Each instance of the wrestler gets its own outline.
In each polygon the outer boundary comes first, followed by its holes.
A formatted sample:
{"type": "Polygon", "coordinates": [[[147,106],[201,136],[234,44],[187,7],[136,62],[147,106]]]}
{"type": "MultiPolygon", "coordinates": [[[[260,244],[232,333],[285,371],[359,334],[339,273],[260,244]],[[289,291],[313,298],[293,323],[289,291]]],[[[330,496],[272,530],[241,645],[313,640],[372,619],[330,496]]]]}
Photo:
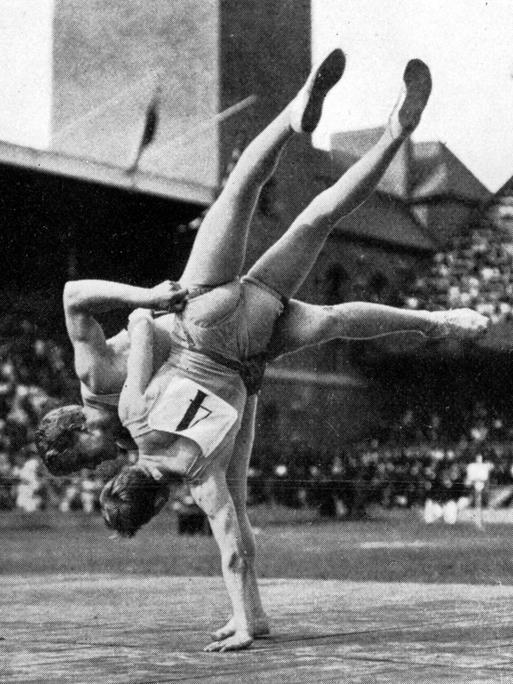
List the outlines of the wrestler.
{"type": "MultiPolygon", "coordinates": [[[[67,330],[74,349],[75,370],[79,379],[83,405],[61,407],[47,414],[41,422],[38,437],[39,450],[48,469],[55,475],[66,475],[116,457],[115,441],[127,448],[134,446],[119,420],[117,413],[120,392],[126,377],[126,364],[129,342],[126,329],[107,341],[95,314],[121,307],[181,311],[188,290],[168,280],[151,289],[97,280],[68,282],[64,288],[63,301],[67,330]]],[[[234,269],[224,273],[219,258],[203,279],[201,272],[192,276],[201,283],[209,281],[212,272],[217,273],[213,283],[217,284],[240,269],[245,249],[245,234],[262,187],[274,170],[281,150],[294,132],[311,132],[319,119],[323,97],[343,71],[344,59],[341,51],[334,51],[318,70],[314,70],[293,106],[288,108],[243,154],[225,190],[209,214],[195,244],[195,255],[190,262],[201,265],[205,252],[233,254],[234,269]],[[214,225],[219,217],[219,226],[226,226],[223,214],[232,212],[233,216],[226,231],[214,225]],[[218,230],[224,242],[219,250],[216,244],[218,230]],[[292,108],[291,125],[287,119],[292,108]]],[[[267,351],[269,358],[336,338],[366,338],[398,331],[416,331],[435,336],[456,335],[472,334],[472,315],[461,311],[436,313],[402,311],[377,305],[352,303],[329,307],[321,307],[290,300],[278,321],[267,351]]],[[[154,371],[166,360],[171,348],[170,330],[173,326],[171,315],[155,320],[154,371]]],[[[372,175],[379,176],[382,168],[373,169],[372,157],[369,164],[369,187],[374,186],[372,175]]],[[[403,116],[415,102],[411,92],[408,101],[402,105],[403,116]]],[[[352,201],[355,206],[369,191],[365,186],[352,201]]],[[[378,156],[384,152],[386,165],[388,140],[378,151],[378,156]]],[[[193,285],[191,296],[203,290],[193,285]]],[[[404,78],[411,79],[411,66],[404,78]]]]}
{"type": "MultiPolygon", "coordinates": [[[[207,650],[235,650],[249,646],[255,633],[248,579],[248,565],[236,508],[227,481],[247,399],[245,362],[268,352],[276,322],[283,310],[283,301],[292,297],[305,279],[335,222],[358,206],[376,185],[400,145],[418,123],[431,88],[428,68],[418,60],[410,61],[405,72],[406,93],[392,114],[381,141],[331,188],[320,194],[302,213],[282,238],[258,260],[242,280],[238,279],[244,261],[247,230],[259,192],[274,169],[283,146],[295,132],[309,132],[316,126],[327,89],[322,83],[332,85],[341,76],[343,62],[340,51],[335,51],[312,75],[298,96],[245,151],[222,193],[202,223],[181,281],[182,287],[197,294],[170,323],[171,353],[165,364],[153,376],[155,323],[147,310],[138,309],[130,316],[128,330],[130,341],[126,380],[120,400],[119,414],[139,449],[138,465],[123,470],[102,492],[102,509],[108,526],[129,537],[160,510],[167,498],[170,479],[178,474],[188,480],[193,497],[208,516],[221,552],[223,574],[234,611],[229,636],[208,646],[207,650]]],[[[474,334],[486,327],[485,318],[467,310],[446,316],[417,312],[411,328],[429,335],[451,327],[474,334]]],[[[396,313],[402,324],[411,313],[368,305],[368,314],[396,313]]],[[[385,323],[380,331],[389,333],[385,323]]]]}

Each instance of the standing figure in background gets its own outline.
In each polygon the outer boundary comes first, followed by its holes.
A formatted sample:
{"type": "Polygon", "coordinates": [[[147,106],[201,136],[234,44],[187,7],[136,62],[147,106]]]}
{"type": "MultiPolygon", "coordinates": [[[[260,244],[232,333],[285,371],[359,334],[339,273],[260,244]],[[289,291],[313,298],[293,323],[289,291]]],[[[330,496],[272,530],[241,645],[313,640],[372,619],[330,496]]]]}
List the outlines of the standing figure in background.
{"type": "Polygon", "coordinates": [[[478,528],[482,529],[484,525],[483,514],[483,494],[489,481],[490,473],[493,468],[493,464],[489,462],[484,462],[482,454],[478,454],[475,461],[471,463],[467,466],[466,480],[466,484],[472,487],[474,495],[474,506],[476,513],[475,521],[478,528]]]}

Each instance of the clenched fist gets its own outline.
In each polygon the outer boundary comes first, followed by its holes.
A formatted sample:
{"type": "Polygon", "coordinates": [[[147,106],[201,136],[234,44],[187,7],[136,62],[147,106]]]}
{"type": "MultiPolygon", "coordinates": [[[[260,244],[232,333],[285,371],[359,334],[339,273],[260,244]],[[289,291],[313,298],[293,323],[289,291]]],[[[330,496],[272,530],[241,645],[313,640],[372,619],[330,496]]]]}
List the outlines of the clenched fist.
{"type": "Polygon", "coordinates": [[[188,290],[183,288],[175,281],[167,280],[151,288],[150,298],[151,302],[151,306],[155,311],[176,312],[182,311],[185,306],[188,290]]]}

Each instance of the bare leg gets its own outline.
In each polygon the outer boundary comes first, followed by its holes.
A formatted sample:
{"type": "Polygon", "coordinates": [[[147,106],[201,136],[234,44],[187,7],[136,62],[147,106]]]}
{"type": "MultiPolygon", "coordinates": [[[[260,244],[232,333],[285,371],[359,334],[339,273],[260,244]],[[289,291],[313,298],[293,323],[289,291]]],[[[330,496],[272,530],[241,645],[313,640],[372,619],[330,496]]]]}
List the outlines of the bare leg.
{"type": "Polygon", "coordinates": [[[305,85],[295,98],[264,131],[260,133],[244,151],[220,196],[207,214],[199,230],[181,281],[184,286],[216,286],[230,281],[240,275],[245,257],[248,230],[261,190],[276,168],[281,152],[294,133],[308,133],[314,130],[320,117],[324,98],[328,91],[342,76],[345,61],[341,50],[334,50],[310,75],[305,85]]]}
{"type": "Polygon", "coordinates": [[[430,92],[430,80],[428,68],[421,62],[414,60],[408,64],[403,78],[407,87],[404,101],[400,101],[393,112],[383,135],[376,145],[330,188],[318,195],[300,215],[281,239],[266,252],[249,271],[249,275],[271,287],[285,297],[291,297],[296,293],[314,264],[330,232],[338,221],[358,207],[374,189],[399,148],[418,122],[430,92]],[[412,73],[411,64],[417,65],[412,73]]]}
{"type": "MultiPolygon", "coordinates": [[[[254,534],[247,513],[247,479],[248,469],[254,437],[257,396],[251,396],[247,402],[240,430],[237,436],[233,454],[227,472],[227,482],[234,504],[237,515],[241,536],[241,543],[247,563],[249,598],[252,620],[252,636],[257,637],[269,634],[269,622],[263,608],[258,588],[255,566],[256,548],[254,534]]],[[[224,626],[213,634],[214,640],[221,640],[235,634],[235,623],[232,617],[224,626]]]]}
{"type": "Polygon", "coordinates": [[[487,318],[469,309],[464,309],[436,312],[406,310],[378,304],[362,302],[352,302],[331,306],[319,306],[305,303],[292,299],[284,312],[276,322],[268,349],[271,359],[303,348],[336,339],[357,340],[368,340],[387,336],[407,333],[422,338],[438,339],[450,336],[462,339],[475,337],[485,332],[489,322],[487,318]]]}
{"type": "Polygon", "coordinates": [[[240,274],[245,258],[248,229],[262,188],[274,172],[281,153],[286,144],[293,134],[288,111],[284,110],[244,151],[221,194],[207,214],[200,227],[185,269],[180,281],[185,287],[198,286],[215,286],[231,281],[240,274]]]}

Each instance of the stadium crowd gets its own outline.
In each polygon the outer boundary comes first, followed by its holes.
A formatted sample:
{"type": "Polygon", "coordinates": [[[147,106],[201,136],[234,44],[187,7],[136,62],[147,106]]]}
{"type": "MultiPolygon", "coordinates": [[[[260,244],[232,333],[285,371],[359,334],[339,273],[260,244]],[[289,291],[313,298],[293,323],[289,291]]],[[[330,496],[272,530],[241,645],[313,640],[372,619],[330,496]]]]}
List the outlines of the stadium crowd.
{"type": "Polygon", "coordinates": [[[476,404],[467,421],[467,428],[456,441],[449,440],[437,415],[432,415],[426,429],[426,422],[409,409],[384,439],[367,440],[343,449],[339,453],[319,459],[315,452],[304,443],[293,444],[288,455],[281,453],[255,453],[250,474],[250,495],[253,503],[272,500],[297,508],[306,505],[317,507],[321,514],[330,517],[364,517],[368,505],[375,504],[388,508],[397,507],[407,508],[424,506],[427,499],[443,504],[450,500],[474,496],[468,476],[468,466],[478,460],[488,464],[489,474],[485,495],[485,503],[507,504],[513,496],[513,424],[491,413],[481,404],[476,404]]]}
{"type": "MultiPolygon", "coordinates": [[[[256,447],[250,474],[250,495],[252,503],[272,501],[295,508],[310,506],[317,508],[322,515],[361,517],[372,502],[387,507],[410,507],[423,505],[427,498],[442,502],[451,497],[468,495],[467,466],[479,457],[491,466],[489,492],[503,491],[513,485],[513,421],[491,411],[483,404],[476,403],[459,421],[461,435],[455,438],[454,429],[436,414],[417,413],[411,409],[380,438],[343,448],[336,454],[323,454],[298,439],[289,443],[285,449],[267,446],[265,452],[256,447]]],[[[52,397],[71,398],[76,392],[76,381],[63,348],[51,341],[42,338],[28,321],[14,322],[4,318],[0,350],[0,509],[17,508],[29,512],[52,507],[65,511],[81,509],[89,513],[96,511],[103,478],[85,471],[66,480],[49,477],[39,461],[34,444],[34,434],[39,418],[55,401],[52,397]]],[[[180,505],[187,507],[185,494],[180,505]]]]}
{"type": "MultiPolygon", "coordinates": [[[[68,491],[69,483],[63,483],[48,477],[38,457],[34,442],[35,431],[40,417],[57,403],[55,397],[70,398],[76,390],[76,381],[71,371],[70,360],[66,358],[62,347],[38,333],[37,328],[27,320],[5,315],[0,321],[0,509],[8,509],[15,506],[29,513],[47,506],[66,506],[70,498],[68,491]]],[[[92,489],[90,484],[81,484],[79,489],[92,489]]],[[[90,502],[85,504],[84,509],[91,506],[90,502]]]]}
{"type": "MultiPolygon", "coordinates": [[[[426,406],[421,415],[411,408],[380,438],[343,448],[336,454],[321,453],[306,443],[296,440],[281,448],[256,444],[250,475],[250,497],[252,503],[272,501],[293,507],[314,506],[324,515],[361,517],[371,502],[387,507],[422,506],[428,498],[439,502],[469,493],[467,466],[478,459],[489,464],[490,478],[485,497],[506,500],[513,484],[513,416],[499,415],[481,402],[469,408],[460,408],[457,426],[447,424],[433,411],[426,419],[426,406]]],[[[77,383],[66,348],[52,341],[27,320],[5,315],[0,320],[0,509],[18,508],[28,512],[50,507],[66,511],[78,509],[91,513],[97,510],[99,496],[105,475],[85,472],[66,480],[51,478],[41,465],[34,446],[34,434],[39,418],[58,401],[71,400],[78,395],[77,383]]],[[[468,306],[476,309],[496,322],[513,318],[513,242],[508,229],[486,221],[453,238],[445,250],[435,255],[425,273],[418,276],[404,302],[405,307],[435,309],[468,306]]],[[[187,507],[187,495],[174,508],[187,507]]]]}
{"type": "MultiPolygon", "coordinates": [[[[460,422],[463,426],[459,439],[449,438],[447,428],[438,415],[420,416],[410,409],[385,437],[354,445],[335,454],[322,454],[298,439],[289,443],[285,449],[255,449],[250,476],[250,494],[252,503],[272,501],[293,507],[314,506],[325,516],[363,516],[369,503],[377,503],[385,507],[422,505],[427,497],[440,501],[456,492],[466,492],[465,475],[467,465],[479,456],[492,465],[490,486],[513,486],[513,422],[491,412],[482,404],[476,404],[460,422]]],[[[81,509],[89,513],[96,511],[103,479],[86,471],[66,480],[50,477],[41,465],[34,446],[34,434],[39,418],[55,401],[52,397],[71,398],[76,392],[76,381],[63,348],[49,340],[42,339],[29,321],[14,322],[4,318],[0,350],[0,509],[17,507],[27,512],[53,507],[65,511],[81,509]]]]}
{"type": "Polygon", "coordinates": [[[504,320],[513,320],[513,244],[511,228],[506,222],[495,222],[483,220],[466,232],[456,235],[444,246],[444,250],[435,254],[428,272],[417,277],[409,295],[404,298],[404,307],[414,309],[439,309],[463,307],[470,307],[487,316],[494,323],[504,320]]]}

